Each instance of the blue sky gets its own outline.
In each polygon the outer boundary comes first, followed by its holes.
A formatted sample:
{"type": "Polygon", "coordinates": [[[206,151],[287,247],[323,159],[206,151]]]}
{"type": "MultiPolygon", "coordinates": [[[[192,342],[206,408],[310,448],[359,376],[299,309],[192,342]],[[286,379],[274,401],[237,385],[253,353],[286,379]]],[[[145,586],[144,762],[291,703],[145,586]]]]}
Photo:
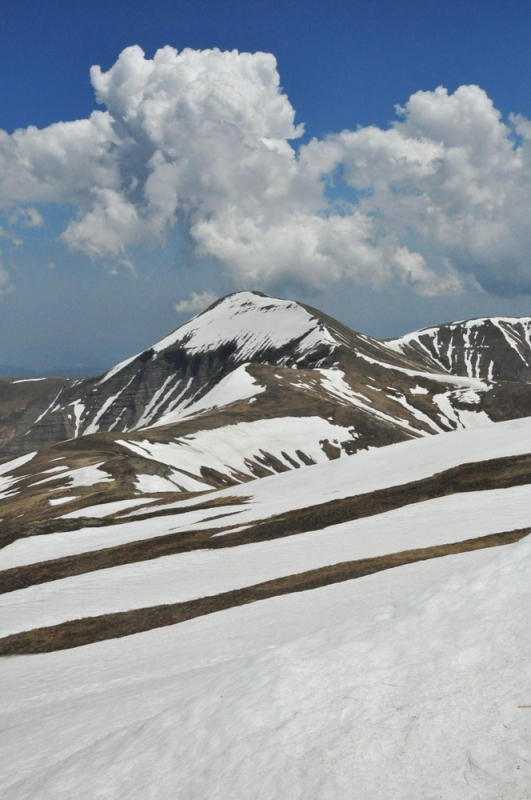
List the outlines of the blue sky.
{"type": "MultiPolygon", "coordinates": [[[[255,288],[296,298],[328,311],[356,329],[379,336],[391,336],[428,324],[482,314],[531,314],[531,266],[526,201],[531,198],[527,119],[531,118],[531,9],[526,2],[224,2],[45,2],[25,4],[4,1],[0,34],[0,126],[7,134],[0,142],[1,263],[0,284],[0,364],[46,372],[104,368],[157,340],[212,298],[239,288],[255,288]],[[148,95],[134,82],[163,46],[200,51],[209,48],[275,55],[281,89],[270,88],[276,72],[271,62],[168,57],[169,70],[190,69],[211,87],[200,98],[182,83],[160,128],[144,132],[159,112],[152,104],[142,116],[143,134],[135,139],[140,122],[120,117],[126,79],[129,103],[148,95]],[[56,127],[40,138],[26,129],[88,119],[95,109],[110,113],[118,134],[93,128],[56,127]],[[99,93],[108,103],[97,103],[88,70],[100,64],[99,93]],[[125,66],[110,72],[125,48],[139,46],[125,66]],[[182,101],[190,114],[182,124],[182,101]],[[458,89],[478,85],[483,93],[458,89]],[[395,105],[406,108],[401,117],[395,116],[395,105]]],[[[153,85],[165,91],[164,65],[158,65],[153,85]]]]}

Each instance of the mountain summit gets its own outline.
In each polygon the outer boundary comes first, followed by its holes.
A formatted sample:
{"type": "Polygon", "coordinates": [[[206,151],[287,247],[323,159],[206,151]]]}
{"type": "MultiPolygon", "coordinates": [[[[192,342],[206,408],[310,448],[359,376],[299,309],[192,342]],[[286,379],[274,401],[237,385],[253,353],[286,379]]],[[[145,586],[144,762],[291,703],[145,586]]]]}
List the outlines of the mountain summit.
{"type": "Polygon", "coordinates": [[[232,422],[293,415],[299,418],[315,415],[354,430],[343,440],[345,452],[413,437],[527,414],[531,368],[531,319],[496,318],[467,321],[433,327],[384,342],[353,331],[310,306],[246,291],[228,295],[148,349],[124,361],[101,376],[82,379],[0,380],[3,403],[0,412],[0,457],[17,456],[57,442],[108,432],[116,434],[177,425],[182,432],[232,422]],[[213,418],[211,409],[217,409],[217,423],[213,418]]]}

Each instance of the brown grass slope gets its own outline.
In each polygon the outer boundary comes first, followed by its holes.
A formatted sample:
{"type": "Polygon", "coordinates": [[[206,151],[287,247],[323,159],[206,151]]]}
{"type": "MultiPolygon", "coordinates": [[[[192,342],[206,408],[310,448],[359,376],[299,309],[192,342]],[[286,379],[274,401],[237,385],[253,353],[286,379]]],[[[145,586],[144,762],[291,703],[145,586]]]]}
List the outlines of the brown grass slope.
{"type": "Polygon", "coordinates": [[[193,618],[281,595],[309,590],[362,577],[381,571],[420,561],[443,557],[448,555],[515,543],[530,533],[531,527],[513,531],[485,536],[456,543],[406,551],[378,557],[346,562],[262,583],[217,595],[184,602],[151,607],[74,620],[57,625],[15,634],[0,639],[0,657],[44,653],[73,648],[105,640],[124,637],[149,630],[173,625],[193,618]]]}
{"type": "MultiPolygon", "coordinates": [[[[129,563],[139,562],[198,549],[218,549],[274,539],[324,528],[340,523],[375,515],[401,507],[452,494],[507,488],[531,483],[531,454],[461,465],[425,479],[380,490],[298,509],[258,521],[243,530],[230,533],[230,524],[197,531],[186,531],[132,542],[117,546],[0,571],[0,594],[34,585],[129,563]],[[213,538],[213,534],[225,530],[227,535],[213,538]]],[[[186,507],[186,512],[196,507],[220,509],[220,505],[210,506],[207,498],[200,506],[186,507]]],[[[231,522],[228,509],[220,521],[238,524],[237,518],[231,522]]],[[[144,517],[146,526],[157,512],[149,511],[144,517]]],[[[158,515],[175,515],[175,509],[158,512],[158,515]]],[[[224,503],[230,507],[231,498],[224,498],[224,503]]],[[[244,497],[232,500],[240,505],[244,497]]]]}

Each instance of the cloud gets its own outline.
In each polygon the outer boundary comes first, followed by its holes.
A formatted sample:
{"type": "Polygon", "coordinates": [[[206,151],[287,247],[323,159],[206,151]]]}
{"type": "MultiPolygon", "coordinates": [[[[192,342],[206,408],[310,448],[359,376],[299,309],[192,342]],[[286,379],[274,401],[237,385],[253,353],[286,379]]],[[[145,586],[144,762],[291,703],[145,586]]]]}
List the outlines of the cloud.
{"type": "Polygon", "coordinates": [[[346,278],[377,288],[397,282],[422,295],[456,294],[470,287],[498,293],[531,292],[531,227],[528,220],[531,203],[531,122],[514,114],[505,123],[485,92],[477,86],[461,86],[451,95],[444,88],[414,93],[403,107],[397,107],[397,121],[385,129],[371,126],[296,145],[304,129],[295,123],[295,111],[281,88],[275,59],[271,54],[161,49],[149,60],[137,45],[124,50],[110,70],[90,69],[97,101],[105,107],[84,120],[56,123],[41,131],[33,126],[10,135],[0,130],[0,198],[8,217],[24,225],[40,225],[42,216],[28,204],[62,203],[77,209],[61,236],[65,245],[95,258],[130,263],[130,248],[164,245],[168,232],[179,225],[188,234],[199,256],[216,259],[234,285],[265,288],[291,284],[319,290],[346,278]]]}
{"type": "Polygon", "coordinates": [[[3,265],[2,260],[0,256],[0,297],[2,294],[6,294],[12,291],[14,287],[11,283],[9,276],[3,265]]]}
{"type": "Polygon", "coordinates": [[[219,297],[210,290],[207,290],[201,293],[192,292],[189,298],[173,304],[174,310],[178,313],[193,313],[200,312],[215,302],[219,297]]]}
{"type": "Polygon", "coordinates": [[[23,242],[23,240],[19,238],[16,234],[11,231],[7,230],[0,226],[0,238],[6,239],[10,241],[15,245],[21,245],[23,242]]]}
{"type": "Polygon", "coordinates": [[[43,223],[43,217],[37,209],[30,207],[18,208],[9,215],[9,223],[13,226],[18,224],[26,228],[40,227],[43,223]]]}

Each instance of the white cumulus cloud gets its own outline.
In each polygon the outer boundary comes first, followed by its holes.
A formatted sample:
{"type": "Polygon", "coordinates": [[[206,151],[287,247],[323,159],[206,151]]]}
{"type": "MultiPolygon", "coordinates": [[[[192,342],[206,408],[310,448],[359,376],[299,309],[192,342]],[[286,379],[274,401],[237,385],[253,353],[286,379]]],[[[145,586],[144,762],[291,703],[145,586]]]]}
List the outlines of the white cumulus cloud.
{"type": "Polygon", "coordinates": [[[130,247],[163,245],[169,231],[178,226],[185,230],[200,256],[217,259],[225,274],[238,286],[265,288],[289,283],[321,290],[345,277],[377,288],[396,281],[423,295],[455,294],[470,286],[500,293],[531,292],[531,227],[528,220],[531,203],[531,123],[517,115],[504,122],[485,92],[477,86],[461,86],[451,95],[443,87],[413,94],[388,129],[371,126],[296,145],[304,129],[295,123],[295,111],[281,88],[275,58],[270,54],[162,48],[149,60],[137,45],[124,50],[108,72],[94,66],[90,74],[97,101],[105,107],[84,120],[56,123],[41,131],[33,126],[10,135],[0,130],[0,202],[8,218],[24,226],[39,226],[42,214],[29,204],[68,203],[77,210],[61,236],[65,244],[94,258],[112,258],[130,264],[130,247]]]}

